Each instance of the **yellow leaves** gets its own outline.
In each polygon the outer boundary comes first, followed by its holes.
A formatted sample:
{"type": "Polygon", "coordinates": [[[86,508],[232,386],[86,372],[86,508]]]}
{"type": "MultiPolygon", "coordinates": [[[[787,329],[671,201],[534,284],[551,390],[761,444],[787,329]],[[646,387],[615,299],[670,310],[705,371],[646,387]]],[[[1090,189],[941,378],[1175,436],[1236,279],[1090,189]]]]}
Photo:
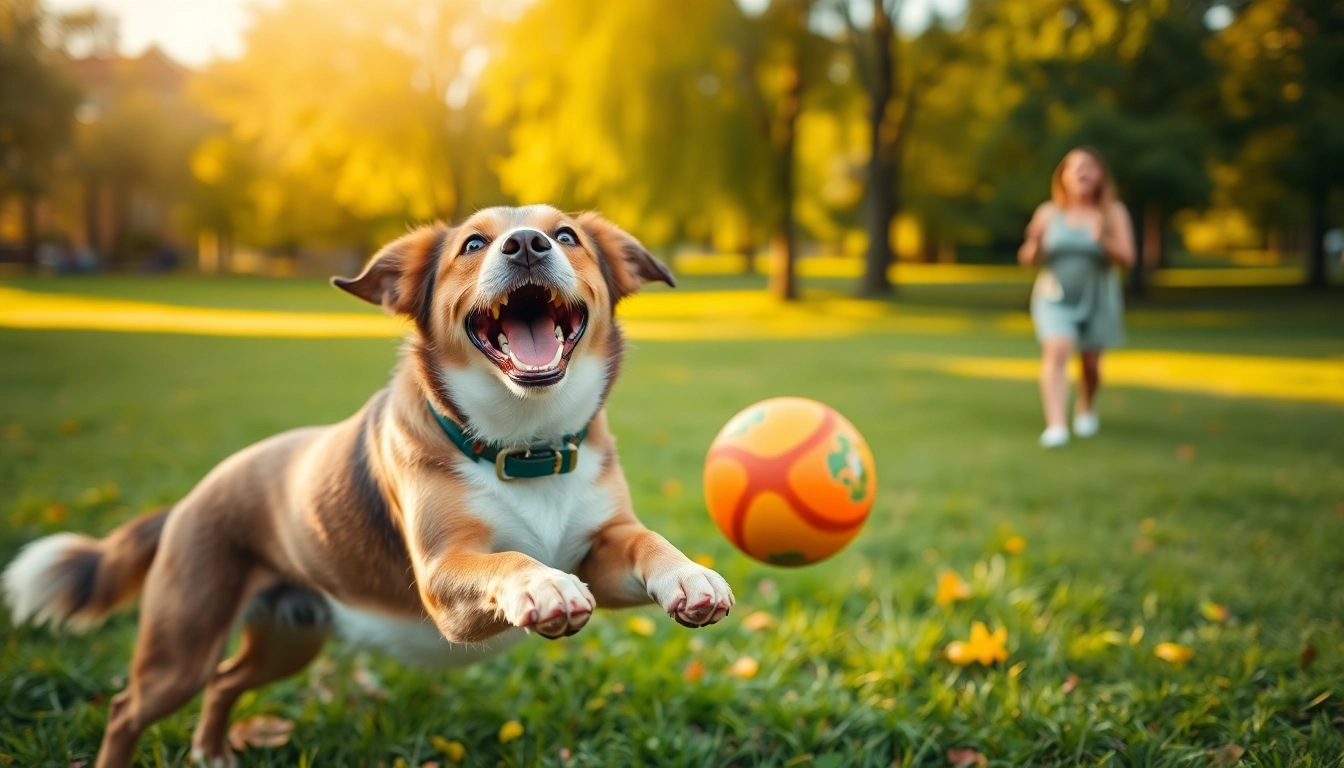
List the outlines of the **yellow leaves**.
{"type": "Polygon", "coordinates": [[[749,631],[759,631],[773,627],[776,623],[775,617],[769,613],[764,611],[756,611],[746,617],[742,622],[742,626],[749,631]]]}
{"type": "Polygon", "coordinates": [[[754,677],[759,671],[759,664],[754,658],[748,657],[742,657],[729,668],[729,675],[742,679],[749,679],[754,677]]]}
{"type": "Polygon", "coordinates": [[[1227,606],[1211,601],[1206,600],[1200,603],[1199,609],[1200,613],[1206,620],[1216,623],[1227,623],[1230,617],[1230,612],[1227,606]]]}
{"type": "Polygon", "coordinates": [[[1015,555],[1023,552],[1027,545],[1026,539],[1019,535],[1012,535],[1003,543],[1003,551],[1009,554],[1015,555]]]}
{"type": "Polygon", "coordinates": [[[430,742],[432,747],[445,755],[451,762],[458,762],[462,761],[465,755],[465,747],[461,742],[454,740],[449,740],[436,735],[431,737],[430,742]]]}
{"type": "Polygon", "coordinates": [[[501,744],[506,744],[519,738],[523,735],[524,731],[522,724],[515,720],[511,720],[504,723],[500,728],[498,734],[498,739],[501,744]]]}
{"type": "Polygon", "coordinates": [[[945,653],[950,662],[963,666],[978,663],[988,666],[996,662],[1005,661],[1008,655],[1005,646],[1007,638],[1006,628],[999,628],[991,634],[983,622],[977,621],[972,624],[969,640],[965,641],[954,641],[947,646],[945,653]]]}
{"type": "Polygon", "coordinates": [[[700,660],[691,660],[684,669],[682,676],[684,681],[693,683],[698,682],[702,679],[705,673],[705,666],[700,660]]]}
{"type": "Polygon", "coordinates": [[[234,749],[241,751],[249,747],[266,748],[279,747],[288,743],[294,729],[294,722],[270,715],[257,715],[234,723],[229,730],[229,740],[234,749]]]}
{"type": "Polygon", "coordinates": [[[935,604],[941,606],[949,605],[957,601],[966,599],[971,596],[970,586],[954,571],[949,570],[938,574],[935,604]]]}
{"type": "Polygon", "coordinates": [[[645,637],[650,637],[654,635],[656,631],[656,626],[653,620],[645,616],[633,616],[628,619],[626,624],[628,629],[635,634],[645,637]]]}
{"type": "Polygon", "coordinates": [[[1169,642],[1161,642],[1154,649],[1154,655],[1160,659],[1176,665],[1183,665],[1191,659],[1194,654],[1194,650],[1190,647],[1175,643],[1169,642]]]}

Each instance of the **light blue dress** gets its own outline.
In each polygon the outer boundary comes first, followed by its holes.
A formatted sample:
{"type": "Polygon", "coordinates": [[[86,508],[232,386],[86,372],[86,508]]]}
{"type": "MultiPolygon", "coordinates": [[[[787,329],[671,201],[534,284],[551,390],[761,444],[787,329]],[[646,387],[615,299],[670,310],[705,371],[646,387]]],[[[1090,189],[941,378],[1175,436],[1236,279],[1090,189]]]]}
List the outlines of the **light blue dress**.
{"type": "Polygon", "coordinates": [[[1037,278],[1031,298],[1031,313],[1038,340],[1062,337],[1070,338],[1080,350],[1092,350],[1118,346],[1124,342],[1122,291],[1117,271],[1107,260],[1091,225],[1072,226],[1059,211],[1055,211],[1048,222],[1041,243],[1045,263],[1037,278]]]}

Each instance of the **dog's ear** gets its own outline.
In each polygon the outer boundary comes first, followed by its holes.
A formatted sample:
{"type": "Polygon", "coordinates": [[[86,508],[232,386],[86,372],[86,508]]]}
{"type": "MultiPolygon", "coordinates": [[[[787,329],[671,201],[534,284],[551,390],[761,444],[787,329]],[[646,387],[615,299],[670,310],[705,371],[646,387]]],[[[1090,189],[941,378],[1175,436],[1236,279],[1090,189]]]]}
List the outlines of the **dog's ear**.
{"type": "Polygon", "coordinates": [[[577,222],[596,249],[596,254],[614,304],[637,291],[645,282],[656,281],[675,287],[675,280],[670,270],[653,256],[633,237],[595,212],[584,212],[577,217],[577,222]]]}
{"type": "Polygon", "coordinates": [[[418,229],[383,247],[369,262],[361,274],[354,278],[332,277],[331,284],[372,304],[382,306],[387,312],[415,317],[422,313],[430,298],[425,294],[433,289],[427,278],[437,269],[439,254],[449,234],[448,228],[443,226],[427,226],[418,229]]]}

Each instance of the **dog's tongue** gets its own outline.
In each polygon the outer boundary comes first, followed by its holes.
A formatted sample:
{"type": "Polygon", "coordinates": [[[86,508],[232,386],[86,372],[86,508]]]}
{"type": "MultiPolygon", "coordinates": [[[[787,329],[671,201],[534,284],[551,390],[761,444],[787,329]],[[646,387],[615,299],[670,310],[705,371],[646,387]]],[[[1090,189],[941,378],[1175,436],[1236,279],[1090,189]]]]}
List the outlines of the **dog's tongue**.
{"type": "Polygon", "coordinates": [[[551,363],[559,346],[555,333],[556,326],[554,321],[548,314],[541,314],[529,322],[513,317],[501,318],[501,325],[508,342],[510,352],[521,362],[531,366],[545,366],[551,363]]]}

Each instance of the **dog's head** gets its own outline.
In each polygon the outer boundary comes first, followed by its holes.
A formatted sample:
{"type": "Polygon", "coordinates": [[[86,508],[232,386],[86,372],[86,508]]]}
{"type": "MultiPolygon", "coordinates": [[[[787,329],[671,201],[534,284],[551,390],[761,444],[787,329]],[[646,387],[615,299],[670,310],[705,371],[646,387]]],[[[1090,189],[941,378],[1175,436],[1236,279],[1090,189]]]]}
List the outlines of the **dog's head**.
{"type": "Polygon", "coordinates": [[[674,285],[672,273],[632,237],[594,212],[571,216],[549,206],[537,205],[516,208],[500,207],[482,210],[455,227],[439,225],[421,228],[384,247],[357,278],[333,278],[333,284],[391,312],[413,318],[422,341],[441,365],[450,371],[487,372],[520,398],[532,398],[563,387],[568,371],[586,358],[606,359],[619,353],[619,336],[614,317],[615,305],[650,279],[674,285]]]}

